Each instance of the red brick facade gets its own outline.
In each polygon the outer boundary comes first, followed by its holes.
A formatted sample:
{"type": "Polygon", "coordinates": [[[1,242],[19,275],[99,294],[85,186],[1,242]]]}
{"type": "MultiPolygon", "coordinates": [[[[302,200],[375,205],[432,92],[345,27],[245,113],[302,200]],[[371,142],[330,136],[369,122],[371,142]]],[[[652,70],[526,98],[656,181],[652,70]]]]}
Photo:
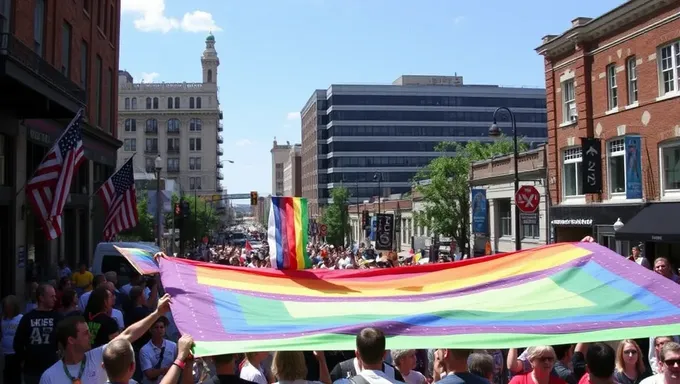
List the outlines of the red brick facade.
{"type": "Polygon", "coordinates": [[[537,52],[545,57],[545,72],[547,101],[549,190],[553,204],[563,202],[563,177],[562,170],[563,152],[565,148],[580,147],[582,137],[596,137],[602,140],[603,191],[601,195],[586,195],[587,203],[610,200],[606,148],[610,139],[636,134],[642,136],[642,166],[643,194],[645,200],[660,200],[660,171],[659,146],[676,139],[680,139],[680,99],[676,83],[676,93],[663,98],[663,87],[660,77],[660,48],[680,39],[680,3],[669,1],[646,1],[632,0],[599,18],[591,20],[574,20],[574,27],[559,37],[547,36],[537,52]],[[563,81],[573,76],[578,117],[574,123],[564,122],[563,81]],[[628,73],[627,60],[635,56],[637,72],[638,104],[629,105],[628,73]],[[609,111],[607,68],[614,65],[618,96],[618,111],[609,111]]]}
{"type": "MultiPolygon", "coordinates": [[[[65,22],[71,27],[71,38],[68,76],[74,83],[83,85],[81,58],[83,47],[87,45],[87,74],[85,88],[87,92],[88,120],[91,125],[97,126],[115,138],[116,133],[119,48],[120,26],[120,0],[44,0],[45,4],[44,20],[43,58],[57,69],[62,68],[62,30],[65,22]],[[98,57],[101,59],[101,79],[97,78],[98,57]],[[100,82],[100,91],[97,99],[97,86],[100,82]]],[[[28,47],[34,47],[35,0],[10,0],[12,13],[10,23],[14,35],[28,47]]]]}

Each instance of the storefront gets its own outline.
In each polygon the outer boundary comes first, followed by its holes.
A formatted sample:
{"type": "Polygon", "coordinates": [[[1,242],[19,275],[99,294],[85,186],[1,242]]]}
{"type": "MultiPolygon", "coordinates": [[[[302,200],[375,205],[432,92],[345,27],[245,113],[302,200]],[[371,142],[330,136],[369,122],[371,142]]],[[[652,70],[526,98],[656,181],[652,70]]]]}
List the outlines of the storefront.
{"type": "Polygon", "coordinates": [[[628,240],[618,241],[615,237],[614,223],[619,219],[625,223],[633,217],[643,208],[643,204],[590,204],[586,205],[558,205],[550,208],[550,232],[551,242],[570,242],[579,241],[588,236],[593,237],[598,243],[628,257],[632,244],[628,240]]]}
{"type": "Polygon", "coordinates": [[[680,225],[678,225],[680,216],[680,202],[659,202],[646,204],[636,215],[625,221],[622,219],[623,226],[616,231],[616,239],[622,241],[628,241],[632,243],[642,243],[645,250],[645,255],[651,261],[657,257],[665,257],[670,259],[676,268],[680,265],[680,225]]]}

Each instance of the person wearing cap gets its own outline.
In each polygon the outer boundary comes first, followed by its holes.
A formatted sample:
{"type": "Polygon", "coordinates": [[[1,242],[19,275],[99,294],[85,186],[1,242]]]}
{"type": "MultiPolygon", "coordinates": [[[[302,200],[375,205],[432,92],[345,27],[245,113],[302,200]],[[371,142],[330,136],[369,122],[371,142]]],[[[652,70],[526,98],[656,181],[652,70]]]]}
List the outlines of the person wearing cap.
{"type": "Polygon", "coordinates": [[[161,381],[164,375],[168,372],[177,356],[177,344],[165,338],[166,329],[169,324],[169,320],[164,316],[160,316],[150,329],[151,340],[141,348],[139,358],[141,371],[143,372],[142,384],[155,384],[161,381]]]}

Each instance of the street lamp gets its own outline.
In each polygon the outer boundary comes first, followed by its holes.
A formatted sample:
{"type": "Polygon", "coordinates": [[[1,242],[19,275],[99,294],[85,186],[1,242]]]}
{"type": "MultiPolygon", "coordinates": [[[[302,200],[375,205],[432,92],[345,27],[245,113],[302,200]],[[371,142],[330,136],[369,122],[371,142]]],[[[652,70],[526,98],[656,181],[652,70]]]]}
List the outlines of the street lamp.
{"type": "Polygon", "coordinates": [[[381,183],[382,176],[381,173],[375,173],[373,176],[373,180],[378,182],[378,191],[379,189],[378,198],[378,212],[376,213],[380,214],[381,213],[381,209],[380,202],[382,194],[381,183]]]}
{"type": "Polygon", "coordinates": [[[157,234],[157,244],[159,248],[161,247],[162,231],[162,207],[161,188],[160,184],[161,180],[162,160],[160,153],[156,158],[154,163],[157,183],[156,188],[156,204],[157,234]]]}
{"type": "Polygon", "coordinates": [[[615,232],[619,230],[624,227],[624,223],[622,222],[620,218],[617,218],[616,222],[613,224],[613,228],[615,232]]]}
{"type": "MultiPolygon", "coordinates": [[[[499,107],[494,111],[493,118],[493,122],[489,129],[489,137],[499,137],[502,133],[497,124],[497,114],[501,111],[506,111],[509,115],[512,127],[514,160],[514,194],[515,196],[519,188],[518,155],[519,157],[518,141],[515,116],[509,108],[505,107],[499,107]]],[[[517,203],[515,200],[515,221],[515,248],[517,251],[521,250],[520,221],[520,211],[517,203]]]]}

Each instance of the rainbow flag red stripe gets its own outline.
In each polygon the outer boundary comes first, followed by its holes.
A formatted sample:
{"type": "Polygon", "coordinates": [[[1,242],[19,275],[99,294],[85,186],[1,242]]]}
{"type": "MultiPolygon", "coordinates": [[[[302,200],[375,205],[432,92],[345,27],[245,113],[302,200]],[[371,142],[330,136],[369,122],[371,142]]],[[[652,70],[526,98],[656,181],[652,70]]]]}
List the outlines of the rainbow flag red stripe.
{"type": "Polygon", "coordinates": [[[308,211],[306,199],[297,197],[271,197],[271,201],[269,218],[268,239],[272,267],[278,269],[291,269],[295,270],[311,268],[311,261],[307,254],[308,232],[308,211]]]}

